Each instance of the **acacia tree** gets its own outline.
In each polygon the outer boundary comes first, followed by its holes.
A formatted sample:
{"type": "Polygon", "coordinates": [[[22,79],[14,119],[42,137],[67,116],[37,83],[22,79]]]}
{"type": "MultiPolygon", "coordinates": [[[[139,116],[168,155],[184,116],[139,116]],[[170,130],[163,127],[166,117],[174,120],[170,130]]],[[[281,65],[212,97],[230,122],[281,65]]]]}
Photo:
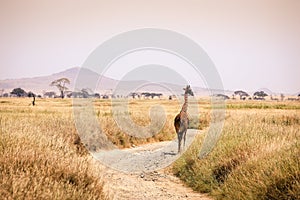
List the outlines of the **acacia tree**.
{"type": "Polygon", "coordinates": [[[69,89],[66,86],[66,84],[70,84],[70,83],[69,79],[65,78],[62,78],[55,80],[52,82],[51,82],[50,86],[56,86],[59,90],[61,94],[61,98],[64,98],[65,94],[64,96],[66,90],[69,89]]]}
{"type": "Polygon", "coordinates": [[[37,95],[33,93],[34,92],[29,91],[27,94],[28,97],[35,97],[37,95]]]}
{"type": "Polygon", "coordinates": [[[87,98],[91,96],[90,94],[92,94],[92,90],[88,88],[83,88],[81,91],[82,94],[84,98],[87,98]]]}
{"type": "Polygon", "coordinates": [[[18,96],[16,97],[23,97],[27,95],[27,93],[25,92],[26,91],[21,88],[16,88],[12,90],[13,91],[9,93],[13,94],[18,96]]]}
{"type": "Polygon", "coordinates": [[[237,91],[236,92],[235,90],[234,95],[239,95],[241,100],[244,99],[250,95],[244,91],[240,90],[237,91]]]}
{"type": "Polygon", "coordinates": [[[267,94],[263,91],[258,91],[254,93],[254,97],[256,100],[256,96],[260,98],[264,99],[265,96],[268,96],[268,94],[267,94]]]}

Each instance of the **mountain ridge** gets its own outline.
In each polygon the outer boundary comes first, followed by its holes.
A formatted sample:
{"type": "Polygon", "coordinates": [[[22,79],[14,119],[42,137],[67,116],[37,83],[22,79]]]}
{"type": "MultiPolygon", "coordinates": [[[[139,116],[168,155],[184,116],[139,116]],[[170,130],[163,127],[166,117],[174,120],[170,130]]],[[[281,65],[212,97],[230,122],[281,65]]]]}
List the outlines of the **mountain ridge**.
{"type": "MultiPolygon", "coordinates": [[[[114,91],[117,89],[124,88],[126,94],[131,87],[132,91],[141,92],[159,92],[168,95],[174,94],[178,95],[182,95],[182,89],[183,85],[179,84],[169,83],[165,82],[159,83],[154,83],[144,80],[132,80],[122,81],[118,80],[108,77],[99,75],[98,73],[86,68],[77,67],[73,67],[50,75],[39,76],[28,78],[10,79],[0,80],[0,90],[4,89],[4,93],[9,93],[15,88],[19,87],[23,89],[28,92],[30,91],[39,94],[43,94],[44,92],[53,91],[58,93],[57,87],[50,86],[51,82],[60,78],[68,78],[72,82],[68,86],[69,90],[73,91],[77,91],[86,88],[91,88],[93,91],[101,93],[108,93],[114,91]],[[79,79],[83,81],[78,81],[78,75],[80,73],[79,79]]],[[[198,96],[206,96],[217,93],[223,93],[219,90],[210,89],[194,86],[192,86],[195,94],[198,96]]],[[[267,88],[261,88],[256,91],[265,91],[269,95],[277,95],[277,93],[273,92],[267,88]]],[[[225,90],[223,91],[226,95],[231,96],[234,92],[230,90],[225,90]]],[[[251,96],[252,92],[249,93],[251,96]]]]}

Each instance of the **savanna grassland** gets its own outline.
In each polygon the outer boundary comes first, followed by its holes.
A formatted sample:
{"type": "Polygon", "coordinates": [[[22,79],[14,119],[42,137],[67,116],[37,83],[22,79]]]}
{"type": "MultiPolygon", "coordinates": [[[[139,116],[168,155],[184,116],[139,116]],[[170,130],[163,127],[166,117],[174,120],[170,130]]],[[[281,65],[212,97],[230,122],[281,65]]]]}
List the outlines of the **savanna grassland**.
{"type": "MultiPolygon", "coordinates": [[[[213,197],[217,199],[299,199],[300,177],[300,165],[299,161],[300,153],[299,143],[300,139],[300,102],[236,101],[228,101],[224,128],[220,139],[212,152],[206,157],[200,160],[196,157],[205,135],[200,135],[193,144],[171,168],[173,173],[196,191],[209,193],[213,197]]],[[[86,150],[78,137],[74,119],[72,99],[36,99],[36,106],[31,106],[31,98],[0,98],[0,196],[8,199],[109,199],[103,190],[103,182],[99,177],[106,172],[101,171],[101,165],[94,160],[86,150]]],[[[114,120],[110,100],[102,100],[98,99],[93,102],[97,119],[102,129],[112,143],[120,148],[126,148],[147,143],[158,142],[176,138],[173,122],[174,117],[181,109],[180,103],[175,100],[130,100],[128,113],[133,121],[138,125],[145,126],[150,123],[149,109],[155,105],[160,105],[164,108],[166,116],[166,123],[160,131],[152,137],[146,139],[133,137],[123,132],[114,120]]],[[[199,118],[190,115],[190,128],[204,129],[210,125],[210,113],[211,107],[208,99],[199,99],[199,118]]],[[[93,140],[97,144],[97,137],[93,140]]]]}
{"type": "MultiPolygon", "coordinates": [[[[103,183],[99,178],[102,172],[100,164],[94,161],[85,148],[78,136],[74,120],[73,107],[72,99],[36,99],[36,106],[31,105],[31,98],[0,98],[0,105],[0,196],[6,199],[108,199],[108,195],[103,192],[103,183]]],[[[144,139],[139,139],[129,136],[122,131],[113,120],[110,100],[94,100],[96,114],[103,130],[114,144],[120,148],[125,148],[146,143],[170,140],[176,137],[173,125],[173,120],[174,114],[180,109],[180,105],[175,101],[148,100],[134,101],[129,101],[129,113],[133,121],[138,124],[145,126],[150,122],[149,109],[152,105],[161,104],[165,105],[167,118],[167,122],[160,132],[152,138],[144,139]]],[[[201,124],[208,124],[209,119],[205,118],[206,122],[201,124]]],[[[200,124],[194,122],[195,126],[200,124]]],[[[96,137],[94,142],[98,142],[96,137]]]]}
{"type": "Polygon", "coordinates": [[[173,165],[173,172],[196,191],[209,193],[214,199],[300,199],[300,109],[300,102],[233,101],[227,101],[226,119],[221,137],[214,149],[208,156],[200,160],[197,157],[203,138],[203,136],[198,138],[190,149],[173,165]]]}
{"type": "MultiPolygon", "coordinates": [[[[164,125],[161,130],[152,137],[146,138],[145,139],[133,137],[127,134],[121,129],[118,126],[113,116],[112,105],[110,101],[100,100],[95,101],[94,105],[96,109],[96,115],[97,115],[102,128],[110,140],[115,145],[121,148],[127,148],[133,145],[139,145],[147,143],[165,141],[169,140],[173,140],[176,136],[174,125],[174,118],[181,108],[181,106],[179,102],[175,100],[170,101],[168,100],[149,100],[129,100],[128,105],[128,113],[125,114],[129,115],[131,120],[138,126],[146,126],[150,124],[151,120],[150,110],[153,106],[160,105],[164,110],[166,117],[166,121],[164,125]]],[[[208,109],[199,109],[199,116],[191,116],[190,124],[190,128],[194,128],[202,130],[209,125],[210,118],[209,114],[210,110],[210,103],[206,100],[201,107],[207,107],[208,109]]],[[[118,115],[123,115],[124,113],[118,113],[118,115]]]]}
{"type": "Polygon", "coordinates": [[[1,199],[109,199],[103,192],[103,184],[100,179],[101,172],[98,164],[93,161],[79,141],[72,118],[71,100],[55,100],[53,99],[37,100],[37,106],[30,106],[30,99],[26,98],[14,99],[9,99],[0,98],[0,122],[1,126],[0,133],[0,195],[1,199]]]}

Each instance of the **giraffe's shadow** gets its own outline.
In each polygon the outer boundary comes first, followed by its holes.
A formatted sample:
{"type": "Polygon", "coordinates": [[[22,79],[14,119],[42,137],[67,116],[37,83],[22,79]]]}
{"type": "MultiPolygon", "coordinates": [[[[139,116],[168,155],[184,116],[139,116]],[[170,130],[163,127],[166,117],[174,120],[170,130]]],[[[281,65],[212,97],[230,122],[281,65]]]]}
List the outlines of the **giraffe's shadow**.
{"type": "Polygon", "coordinates": [[[173,152],[163,152],[163,155],[167,155],[174,156],[178,154],[174,152],[173,152]]]}

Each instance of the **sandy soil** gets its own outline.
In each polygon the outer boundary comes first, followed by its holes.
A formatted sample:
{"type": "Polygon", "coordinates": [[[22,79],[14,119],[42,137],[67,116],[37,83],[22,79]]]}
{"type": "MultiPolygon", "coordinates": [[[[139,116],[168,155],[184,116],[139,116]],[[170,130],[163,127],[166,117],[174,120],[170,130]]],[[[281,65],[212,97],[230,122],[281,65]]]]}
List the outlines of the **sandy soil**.
{"type": "MultiPolygon", "coordinates": [[[[177,141],[154,143],[134,148],[121,150],[117,150],[95,153],[93,156],[109,167],[104,167],[105,173],[102,178],[105,183],[105,191],[114,199],[130,199],[134,200],[149,199],[161,200],[170,199],[181,199],[196,200],[201,199],[206,200],[211,199],[205,194],[198,193],[187,187],[176,177],[169,172],[166,168],[169,165],[180,156],[177,152],[177,141]]],[[[195,130],[188,130],[186,146],[190,145],[196,135],[202,132],[195,130]]]]}
{"type": "Polygon", "coordinates": [[[117,200],[122,199],[126,199],[139,200],[143,199],[168,200],[184,199],[189,200],[208,200],[212,199],[205,194],[196,193],[189,188],[183,185],[183,183],[176,177],[169,173],[165,170],[161,170],[152,172],[137,174],[126,174],[111,170],[107,170],[107,172],[103,179],[106,183],[104,189],[112,198],[117,200]]]}

